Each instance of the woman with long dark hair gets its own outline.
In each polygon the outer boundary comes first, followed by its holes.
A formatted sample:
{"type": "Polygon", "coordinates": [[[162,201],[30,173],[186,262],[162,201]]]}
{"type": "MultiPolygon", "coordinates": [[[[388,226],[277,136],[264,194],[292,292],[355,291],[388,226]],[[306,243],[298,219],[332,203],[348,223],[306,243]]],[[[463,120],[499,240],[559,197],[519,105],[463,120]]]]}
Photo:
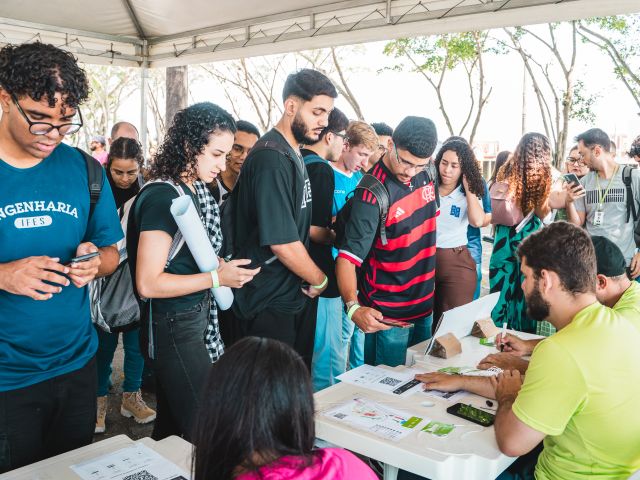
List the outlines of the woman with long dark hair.
{"type": "Polygon", "coordinates": [[[508,160],[511,153],[510,151],[502,151],[497,154],[493,171],[491,177],[487,183],[490,185],[495,183],[497,175],[499,171],[504,164],[508,160]]]}
{"type": "Polygon", "coordinates": [[[344,450],[331,448],[314,450],[313,445],[315,436],[313,392],[308,370],[301,358],[293,349],[280,341],[264,338],[246,337],[232,346],[210,370],[203,394],[194,440],[194,480],[256,480],[260,479],[299,480],[339,480],[343,479],[376,480],[376,475],[354,455],[344,450]]]}
{"type": "Polygon", "coordinates": [[[497,175],[496,182],[503,182],[507,184],[509,197],[525,219],[532,212],[530,219],[521,226],[496,225],[493,249],[490,261],[490,292],[500,292],[500,297],[496,306],[492,312],[492,317],[497,326],[506,322],[511,329],[528,332],[536,332],[536,321],[527,316],[524,295],[521,286],[523,280],[517,250],[520,243],[529,235],[542,227],[542,221],[550,211],[549,200],[551,185],[551,173],[550,162],[551,150],[548,138],[540,133],[529,133],[523,136],[510,159],[503,165],[497,175]]]}
{"type": "Polygon", "coordinates": [[[437,218],[436,239],[436,265],[434,303],[434,320],[438,320],[443,312],[472,301],[477,281],[476,264],[469,251],[467,234],[468,226],[479,227],[483,226],[485,215],[481,200],[485,193],[484,182],[475,156],[472,149],[466,141],[455,139],[445,143],[436,156],[435,165],[438,172],[440,200],[440,214],[437,218]]]}
{"type": "MultiPolygon", "coordinates": [[[[97,411],[95,433],[105,433],[108,393],[110,384],[111,366],[121,332],[124,351],[124,376],[122,400],[120,410],[122,415],[134,418],[137,423],[148,423],[156,419],[156,412],[147,406],[141,396],[140,389],[144,363],[139,344],[139,323],[137,322],[117,328],[110,325],[109,332],[97,325],[96,330],[98,334],[98,347],[96,358],[98,378],[97,411]]],[[[125,204],[140,191],[139,177],[143,162],[142,148],[136,140],[122,137],[112,143],[105,168],[107,179],[111,187],[117,209],[121,214],[125,204]]],[[[125,257],[121,256],[122,263],[125,257]]]]}
{"type": "Polygon", "coordinates": [[[197,103],[177,113],[155,158],[149,176],[150,184],[143,187],[131,209],[127,240],[130,266],[138,294],[147,300],[142,316],[143,351],[148,353],[156,377],[157,417],[152,437],[158,439],[174,434],[190,438],[203,384],[211,364],[222,355],[224,347],[219,331],[216,305],[211,296],[212,289],[221,286],[240,288],[258,273],[260,269],[247,269],[250,260],[221,261],[219,268],[211,272],[201,273],[186,243],[174,255],[169,255],[178,227],[170,212],[172,201],[180,195],[189,195],[199,213],[207,234],[216,253],[221,249],[222,241],[218,206],[206,186],[226,167],[225,159],[233,144],[236,128],[234,120],[225,110],[211,103],[197,103]]]}

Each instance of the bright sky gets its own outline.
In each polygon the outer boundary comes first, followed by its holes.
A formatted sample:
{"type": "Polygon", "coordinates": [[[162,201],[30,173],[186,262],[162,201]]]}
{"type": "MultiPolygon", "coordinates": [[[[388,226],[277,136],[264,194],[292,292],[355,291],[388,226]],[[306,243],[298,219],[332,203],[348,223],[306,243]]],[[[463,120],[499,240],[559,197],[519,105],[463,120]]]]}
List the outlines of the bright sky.
{"type": "MultiPolygon", "coordinates": [[[[352,55],[348,77],[350,86],[359,102],[368,122],[384,121],[394,127],[405,115],[419,115],[432,118],[437,123],[440,140],[450,136],[438,107],[434,90],[419,74],[408,72],[379,71],[385,66],[392,65],[394,61],[382,53],[384,41],[362,45],[362,55],[352,55]]],[[[594,106],[595,120],[593,125],[572,120],[569,135],[570,139],[582,131],[593,126],[603,128],[613,137],[626,134],[628,145],[640,132],[640,118],[637,106],[620,81],[615,78],[609,60],[592,45],[579,45],[576,77],[584,82],[588,93],[599,96],[594,106]]],[[[518,54],[511,53],[502,56],[488,55],[486,59],[487,87],[494,87],[485,109],[475,142],[499,142],[500,149],[513,149],[521,136],[522,110],[523,66],[518,54]]],[[[460,70],[446,75],[445,100],[455,128],[460,128],[467,113],[466,77],[460,70]]],[[[190,98],[194,101],[212,101],[232,111],[228,100],[215,80],[193,73],[193,67],[190,71],[190,98]]],[[[526,131],[544,131],[539,109],[530,80],[527,89],[526,131]]],[[[132,118],[139,118],[138,99],[133,95],[121,111],[132,118]]],[[[256,118],[248,104],[240,108],[245,119],[255,122],[256,118]]],[[[345,100],[338,97],[336,105],[353,118],[353,113],[345,100]]],[[[545,54],[545,49],[532,49],[534,55],[545,54]]],[[[556,80],[557,89],[562,90],[565,82],[556,80]]]]}

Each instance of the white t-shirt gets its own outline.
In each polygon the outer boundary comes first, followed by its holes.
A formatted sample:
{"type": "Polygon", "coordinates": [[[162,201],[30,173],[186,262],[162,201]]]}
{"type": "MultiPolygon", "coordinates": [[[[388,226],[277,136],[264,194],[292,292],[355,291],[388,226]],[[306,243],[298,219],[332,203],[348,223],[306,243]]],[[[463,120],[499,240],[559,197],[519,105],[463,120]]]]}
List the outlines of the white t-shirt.
{"type": "Polygon", "coordinates": [[[467,245],[467,229],[469,224],[467,210],[467,200],[465,195],[462,190],[462,184],[446,196],[441,196],[440,212],[436,220],[436,247],[441,248],[452,248],[467,245]]]}

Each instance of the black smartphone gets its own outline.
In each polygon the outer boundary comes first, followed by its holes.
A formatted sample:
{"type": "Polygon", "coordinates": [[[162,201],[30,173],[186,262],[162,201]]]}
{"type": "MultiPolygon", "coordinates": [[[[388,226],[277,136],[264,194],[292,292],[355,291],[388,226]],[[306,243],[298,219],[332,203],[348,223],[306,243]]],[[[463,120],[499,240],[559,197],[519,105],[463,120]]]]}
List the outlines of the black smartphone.
{"type": "Polygon", "coordinates": [[[72,258],[69,262],[69,264],[71,264],[85,262],[100,255],[99,251],[95,252],[94,252],[76,257],[72,258]]]}
{"type": "Polygon", "coordinates": [[[493,414],[486,412],[471,405],[462,403],[458,403],[447,408],[446,411],[450,414],[467,420],[473,423],[486,427],[493,425],[495,417],[493,414]]]}
{"type": "Polygon", "coordinates": [[[254,261],[248,265],[243,266],[243,268],[251,269],[255,269],[260,268],[266,265],[270,265],[272,263],[276,260],[277,260],[277,255],[276,257],[275,255],[264,261],[260,262],[254,261]]]}
{"type": "Polygon", "coordinates": [[[578,177],[573,173],[568,173],[563,175],[564,180],[568,183],[572,184],[576,186],[580,185],[580,181],[578,177]]]}

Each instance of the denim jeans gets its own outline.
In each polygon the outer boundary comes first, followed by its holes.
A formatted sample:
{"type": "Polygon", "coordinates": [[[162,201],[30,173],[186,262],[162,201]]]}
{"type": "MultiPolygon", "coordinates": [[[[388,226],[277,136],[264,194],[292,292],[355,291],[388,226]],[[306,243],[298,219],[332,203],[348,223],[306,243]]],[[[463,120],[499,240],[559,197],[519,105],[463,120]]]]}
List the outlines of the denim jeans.
{"type": "Polygon", "coordinates": [[[348,318],[347,314],[342,310],[342,336],[343,346],[349,369],[355,368],[364,364],[364,348],[365,334],[360,329],[356,328],[355,323],[348,318]]]}
{"type": "Polygon", "coordinates": [[[432,315],[430,315],[414,322],[412,328],[401,328],[395,327],[387,330],[365,335],[365,362],[370,365],[379,365],[381,364],[393,367],[405,364],[407,348],[428,339],[431,335],[432,315]]]}
{"type": "MultiPolygon", "coordinates": [[[[123,392],[137,392],[140,388],[144,363],[140,349],[139,340],[139,327],[122,333],[124,352],[124,375],[123,392]]],[[[96,357],[98,377],[98,396],[107,396],[110,385],[110,378],[112,371],[111,366],[116,348],[118,343],[119,333],[108,333],[100,328],[96,327],[99,342],[96,357]]]]}
{"type": "Polygon", "coordinates": [[[475,300],[479,298],[481,294],[481,289],[482,271],[482,267],[481,263],[476,264],[477,280],[476,289],[474,293],[473,299],[475,300]]]}
{"type": "MultiPolygon", "coordinates": [[[[212,364],[204,342],[204,337],[209,318],[210,295],[208,295],[195,306],[183,311],[161,313],[151,312],[155,358],[150,361],[156,376],[157,414],[152,437],[155,441],[171,435],[183,436],[187,440],[191,440],[200,402],[201,392],[212,364]]],[[[143,329],[147,324],[148,311],[143,316],[143,329]]]]}
{"type": "Polygon", "coordinates": [[[330,298],[320,297],[318,300],[312,368],[313,391],[318,391],[337,383],[336,377],[345,372],[346,364],[345,352],[342,341],[342,323],[343,305],[340,297],[330,298]]]}
{"type": "Polygon", "coordinates": [[[96,411],[96,388],[97,380],[95,359],[91,359],[85,366],[78,370],[32,385],[14,390],[0,392],[0,473],[11,470],[90,444],[92,440],[95,427],[96,411]]]}

